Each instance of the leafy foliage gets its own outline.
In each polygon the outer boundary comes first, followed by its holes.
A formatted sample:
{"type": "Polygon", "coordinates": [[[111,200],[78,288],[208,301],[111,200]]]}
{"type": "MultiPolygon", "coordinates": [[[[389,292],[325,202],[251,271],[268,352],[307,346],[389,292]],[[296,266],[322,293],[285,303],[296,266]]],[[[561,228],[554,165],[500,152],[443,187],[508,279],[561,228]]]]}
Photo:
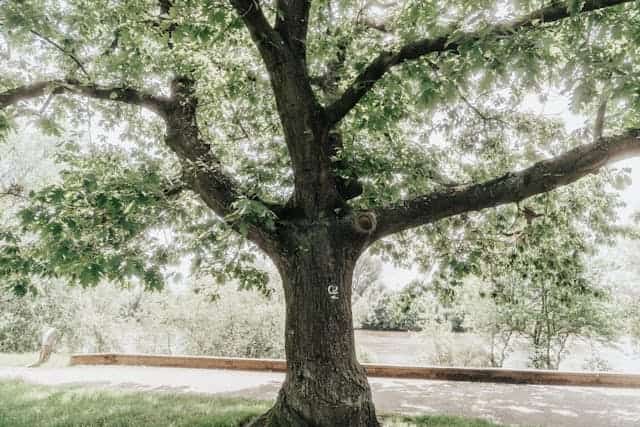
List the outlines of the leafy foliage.
{"type": "Polygon", "coordinates": [[[282,331],[284,327],[284,303],[280,293],[267,297],[254,289],[238,293],[234,283],[215,288],[209,279],[200,282],[199,286],[177,291],[170,288],[151,293],[145,292],[141,285],[123,289],[111,284],[101,284],[89,289],[70,289],[63,281],[33,282],[39,293],[15,297],[10,291],[0,289],[0,352],[27,352],[39,350],[42,332],[48,327],[54,327],[62,334],[56,350],[70,352],[131,352],[157,354],[187,354],[235,357],[284,358],[284,343],[282,331]],[[216,295],[212,301],[212,290],[216,295]]]}
{"type": "MultiPolygon", "coordinates": [[[[62,277],[82,286],[94,286],[102,281],[120,282],[123,286],[139,281],[149,289],[158,289],[164,286],[172,267],[185,257],[191,256],[197,273],[203,276],[213,275],[220,283],[236,278],[241,288],[257,287],[266,293],[271,292],[266,273],[254,265],[255,255],[198,201],[183,192],[184,184],[171,173],[172,165],[161,162],[153,155],[140,150],[123,151],[111,145],[90,146],[87,150],[81,150],[77,145],[69,143],[58,147],[54,168],[62,169],[59,178],[54,178],[55,184],[44,185],[20,178],[23,195],[14,207],[15,220],[8,210],[4,219],[6,223],[0,234],[0,276],[19,296],[36,289],[30,285],[32,275],[57,278],[62,277]]],[[[263,215],[244,208],[238,208],[238,216],[263,215]]],[[[7,147],[17,147],[21,140],[12,136],[7,143],[7,147]]],[[[12,161],[13,168],[21,168],[22,159],[16,157],[12,161]]],[[[48,161],[34,159],[48,169],[52,167],[48,161]]],[[[6,177],[8,183],[18,178],[6,177]]]]}
{"type": "Polygon", "coordinates": [[[425,321],[429,318],[434,307],[430,302],[421,282],[416,281],[409,284],[401,290],[393,293],[388,291],[379,295],[377,301],[370,307],[368,312],[363,318],[361,322],[362,328],[376,330],[416,331],[420,330],[424,327],[425,321]]]}
{"type": "Polygon", "coordinates": [[[515,334],[528,337],[534,351],[531,357],[531,365],[540,368],[557,369],[562,359],[569,339],[579,337],[605,340],[613,338],[617,327],[610,302],[611,296],[598,277],[587,266],[587,255],[592,254],[596,243],[607,241],[621,231],[609,225],[615,198],[581,199],[575,194],[570,199],[572,212],[560,205],[554,194],[545,196],[515,212],[496,212],[495,222],[488,233],[477,239],[465,239],[455,256],[441,272],[442,277],[448,277],[439,287],[440,296],[447,300],[455,300],[464,282],[457,277],[471,276],[479,278],[484,285],[475,290],[463,290],[467,295],[463,311],[475,311],[467,321],[468,326],[489,334],[492,345],[492,360],[497,364],[504,359],[504,352],[508,352],[511,339],[515,334]],[[581,215],[576,219],[573,209],[578,209],[581,215]]]}
{"type": "MultiPolygon", "coordinates": [[[[364,185],[364,195],[349,202],[350,208],[371,209],[422,194],[497,177],[573,147],[594,137],[589,129],[568,133],[562,123],[528,110],[525,104],[563,90],[570,95],[569,109],[578,115],[593,116],[602,98],[609,98],[606,132],[613,132],[640,124],[640,9],[637,2],[581,15],[582,1],[566,1],[571,17],[558,23],[533,22],[526,30],[507,35],[489,31],[491,27],[540,8],[540,1],[407,1],[380,10],[363,8],[357,1],[314,1],[310,19],[307,61],[318,101],[330,104],[377,55],[423,38],[451,34],[447,42],[458,48],[401,65],[385,76],[339,126],[345,142],[335,155],[342,176],[358,176],[364,185]],[[370,21],[383,20],[382,30],[370,21]]],[[[237,235],[192,194],[180,192],[179,160],[155,142],[164,134],[160,120],[129,106],[87,100],[67,94],[41,104],[21,103],[0,116],[0,138],[16,143],[9,129],[34,124],[58,142],[92,142],[98,128],[97,142],[82,152],[76,144],[60,148],[60,180],[34,190],[19,206],[19,223],[4,218],[0,231],[0,280],[19,294],[37,291],[33,277],[63,277],[86,287],[113,280],[127,286],[139,282],[156,290],[167,281],[169,268],[181,259],[190,258],[195,270],[218,281],[237,280],[241,288],[255,287],[269,295],[268,275],[256,265],[256,248],[243,240],[250,224],[261,224],[272,230],[278,215],[250,197],[237,199],[228,218],[237,224],[237,235]],[[119,147],[112,146],[107,135],[119,135],[119,147]],[[14,112],[24,115],[26,122],[14,121],[14,112]]],[[[9,0],[0,5],[0,46],[7,46],[0,68],[3,92],[23,82],[63,78],[116,83],[164,95],[175,74],[196,80],[198,132],[245,193],[284,204],[291,193],[294,181],[269,77],[240,18],[226,2],[184,1],[163,12],[155,1],[9,0]]],[[[615,224],[619,202],[613,190],[628,185],[628,171],[609,170],[566,188],[528,200],[525,204],[458,216],[397,235],[376,244],[372,251],[400,264],[420,263],[426,271],[438,271],[435,287],[443,301],[450,304],[469,275],[482,279],[501,320],[534,337],[535,345],[549,344],[552,335],[541,337],[539,326],[549,312],[565,313],[552,328],[557,333],[601,333],[597,307],[606,301],[606,293],[594,287],[583,258],[598,244],[610,242],[621,231],[615,224]],[[549,303],[542,314],[531,301],[544,297],[549,303]]],[[[370,323],[395,328],[417,329],[424,309],[409,291],[382,298],[370,323]]],[[[276,16],[270,1],[264,6],[269,21],[276,16]]]]}
{"type": "MultiPolygon", "coordinates": [[[[507,7],[498,1],[446,3],[410,1],[376,11],[347,1],[314,1],[307,44],[309,73],[316,78],[336,73],[334,85],[315,87],[319,100],[328,103],[382,50],[391,50],[413,40],[452,32],[458,51],[407,63],[387,75],[340,126],[346,141],[338,154],[346,176],[360,176],[365,188],[363,196],[351,202],[353,207],[367,209],[459,183],[473,182],[502,174],[579,143],[586,135],[566,136],[560,124],[522,110],[522,98],[535,91],[545,97],[551,88],[571,91],[573,112],[591,114],[598,108],[594,100],[606,91],[612,98],[606,127],[612,131],[638,124],[638,57],[640,12],[636,4],[577,15],[581,2],[566,2],[574,17],[560,23],[533,26],[506,38],[485,31],[494,23],[525,15],[541,5],[536,1],[520,1],[507,7]],[[387,33],[367,24],[366,19],[384,22],[387,33]],[[480,34],[479,41],[465,38],[470,31],[480,34]]],[[[197,80],[199,132],[247,193],[284,203],[294,184],[268,77],[240,19],[227,3],[181,2],[163,14],[152,0],[112,4],[107,1],[9,0],[0,7],[3,43],[13,48],[1,66],[3,89],[15,86],[27,67],[35,79],[51,77],[53,68],[67,77],[123,83],[163,94],[170,78],[178,71],[197,80]]],[[[28,273],[66,275],[79,283],[94,284],[102,278],[117,280],[138,276],[151,288],[162,286],[161,266],[185,251],[194,254],[195,265],[223,278],[241,278],[244,287],[257,286],[268,292],[265,276],[251,266],[253,248],[242,243],[193,199],[178,206],[161,194],[176,175],[176,159],[153,144],[163,132],[158,120],[131,107],[58,96],[39,116],[27,105],[18,106],[21,113],[34,118],[49,135],[86,137],[85,129],[98,127],[121,134],[127,142],[140,145],[133,169],[115,149],[83,159],[65,159],[73,168],[60,184],[34,195],[33,204],[21,216],[28,232],[37,232],[44,239],[39,246],[5,240],[4,259],[12,258],[13,287],[24,292],[16,276],[28,273]],[[177,232],[175,247],[151,248],[140,243],[160,228],[177,232]]],[[[467,227],[465,219],[456,218],[416,230],[378,245],[376,249],[399,261],[428,263],[452,250],[449,238],[467,227]],[[415,251],[415,241],[426,243],[415,251]]],[[[233,217],[270,224],[277,220],[272,213],[250,199],[239,200],[233,217]]],[[[586,195],[606,187],[606,182],[619,183],[619,175],[607,174],[574,191],[586,195]]],[[[9,128],[10,115],[0,118],[0,130],[9,128]]],[[[472,215],[475,223],[495,214],[472,215]]],[[[275,14],[267,1],[265,10],[270,20],[275,14]]]]}

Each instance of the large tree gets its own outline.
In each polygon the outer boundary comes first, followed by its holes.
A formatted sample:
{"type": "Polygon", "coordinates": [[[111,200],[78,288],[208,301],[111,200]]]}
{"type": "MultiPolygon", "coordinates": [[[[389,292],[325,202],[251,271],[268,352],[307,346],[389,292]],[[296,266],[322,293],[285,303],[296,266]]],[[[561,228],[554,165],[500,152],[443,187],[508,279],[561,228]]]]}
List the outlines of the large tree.
{"type": "MultiPolygon", "coordinates": [[[[94,196],[97,176],[79,182],[65,174],[73,194],[52,190],[36,201],[58,204],[73,221],[54,222],[48,209],[26,211],[23,220],[41,225],[58,256],[51,261],[66,268],[37,264],[37,274],[66,275],[88,282],[121,274],[124,260],[113,256],[113,249],[140,230],[126,220],[114,225],[130,227],[128,234],[100,233],[102,256],[86,256],[90,241],[81,239],[84,249],[73,251],[71,239],[58,242],[85,222],[95,236],[110,217],[136,214],[162,217],[163,209],[137,210],[136,204],[150,202],[148,187],[167,183],[166,196],[192,191],[219,219],[212,227],[226,226],[267,254],[279,270],[285,295],[287,375],[274,408],[253,424],[281,426],[378,426],[366,374],[355,358],[351,309],[352,275],[357,258],[372,245],[399,255],[402,250],[394,242],[418,238],[435,241],[449,217],[463,223],[472,212],[518,202],[597,173],[607,164],[640,153],[639,129],[640,7],[632,0],[483,1],[219,0],[4,0],[0,6],[1,43],[0,130],[27,123],[17,116],[34,117],[52,133],[61,121],[83,124],[90,110],[108,127],[129,123],[128,137],[180,169],[179,179],[164,179],[157,174],[172,167],[153,169],[154,180],[135,179],[149,170],[121,168],[140,190],[133,195],[118,187],[119,200],[94,196]],[[565,135],[561,129],[521,112],[522,96],[554,86],[571,91],[576,111],[604,113],[609,99],[609,133],[603,135],[601,119],[592,133],[565,135]],[[74,209],[74,203],[99,206],[103,221],[74,209]],[[84,256],[92,269],[78,274],[70,255],[84,256]],[[160,133],[168,152],[148,141],[160,133]]],[[[151,267],[132,269],[151,281],[159,280],[151,267]]],[[[110,177],[113,159],[106,158],[99,169],[110,177]]]]}

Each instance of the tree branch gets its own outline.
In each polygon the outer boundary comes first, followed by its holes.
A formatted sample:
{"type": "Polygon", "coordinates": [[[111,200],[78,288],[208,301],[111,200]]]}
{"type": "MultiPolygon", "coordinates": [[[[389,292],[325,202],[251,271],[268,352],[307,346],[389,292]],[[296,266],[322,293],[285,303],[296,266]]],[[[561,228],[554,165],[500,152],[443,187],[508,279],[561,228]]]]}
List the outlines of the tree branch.
{"type": "Polygon", "coordinates": [[[91,80],[91,77],[84,65],[73,52],[69,51],[63,47],[58,43],[50,38],[42,34],[35,30],[30,30],[31,33],[45,42],[49,44],[58,50],[63,54],[69,57],[79,68],[88,79],[91,80]]]}
{"type": "Polygon", "coordinates": [[[24,188],[20,185],[16,183],[11,183],[8,187],[4,189],[0,189],[0,200],[6,197],[11,197],[19,199],[26,199],[25,192],[24,188]]]}
{"type": "Polygon", "coordinates": [[[332,209],[341,203],[331,168],[328,144],[329,137],[323,109],[318,102],[312,89],[304,57],[301,56],[300,37],[306,33],[308,9],[307,0],[278,1],[279,5],[284,8],[277,24],[277,30],[270,26],[262,12],[259,0],[229,0],[241,17],[259,51],[268,72],[294,175],[294,189],[289,206],[312,217],[327,209],[332,209]]]}
{"type": "Polygon", "coordinates": [[[608,101],[607,94],[602,94],[601,101],[597,111],[596,118],[594,125],[593,133],[594,141],[600,139],[603,135],[607,105],[608,101]]]}
{"type": "MultiPolygon", "coordinates": [[[[278,206],[266,203],[256,197],[242,192],[241,187],[232,176],[225,171],[219,158],[212,152],[210,144],[202,139],[197,122],[198,99],[195,93],[195,82],[187,78],[175,78],[172,83],[172,96],[170,106],[167,110],[165,118],[167,126],[167,132],[165,142],[178,156],[181,160],[182,166],[182,180],[219,216],[237,231],[241,230],[241,225],[226,219],[235,212],[236,208],[235,204],[242,199],[251,199],[261,203],[270,211],[278,206]]],[[[268,253],[274,249],[275,240],[270,235],[269,231],[259,224],[246,224],[247,236],[250,240],[257,244],[268,253]]]]}
{"type": "MultiPolygon", "coordinates": [[[[218,159],[210,150],[210,146],[200,138],[195,118],[197,102],[191,96],[192,85],[174,90],[174,98],[157,97],[129,87],[103,87],[91,84],[85,84],[72,80],[51,80],[22,86],[0,93],[0,109],[50,94],[70,93],[92,98],[120,102],[145,107],[158,113],[165,121],[167,125],[166,143],[178,156],[183,161],[184,179],[191,189],[200,195],[207,205],[223,218],[233,212],[233,204],[242,197],[247,197],[240,192],[238,184],[224,172],[218,159]]],[[[265,233],[257,227],[250,226],[248,238],[261,245],[266,243],[265,233]]],[[[168,190],[167,196],[173,196],[183,189],[181,185],[168,190]]],[[[269,207],[273,205],[264,204],[269,207]]]]}
{"type": "Polygon", "coordinates": [[[158,3],[160,8],[161,14],[165,15],[169,15],[170,11],[170,10],[173,6],[173,1],[171,0],[158,0],[158,3]]]}
{"type": "Polygon", "coordinates": [[[337,42],[337,50],[335,58],[327,64],[327,70],[323,75],[315,76],[311,76],[310,79],[311,84],[320,88],[326,93],[330,94],[334,94],[337,92],[339,80],[339,75],[343,69],[346,61],[346,52],[348,47],[346,40],[341,40],[337,42]]]}
{"type": "Polygon", "coordinates": [[[263,59],[266,63],[268,68],[272,70],[282,57],[281,52],[284,45],[284,41],[280,35],[268,22],[261,8],[259,0],[230,0],[232,5],[240,16],[248,30],[254,42],[258,48],[263,59]]]}
{"type": "Polygon", "coordinates": [[[72,79],[58,80],[43,81],[17,87],[0,93],[0,110],[18,103],[30,100],[50,94],[58,95],[66,93],[79,95],[90,98],[119,102],[144,107],[159,114],[159,115],[164,116],[166,108],[169,102],[168,98],[155,96],[134,88],[128,87],[109,87],[83,83],[72,79]]]}
{"type": "MultiPolygon", "coordinates": [[[[395,52],[387,51],[381,53],[362,71],[345,91],[340,98],[327,108],[327,115],[331,123],[335,124],[342,120],[374,86],[376,82],[383,78],[392,68],[408,61],[415,60],[432,53],[457,52],[462,44],[471,43],[493,36],[511,36],[514,32],[532,28],[541,23],[549,23],[558,21],[568,18],[571,14],[565,2],[554,2],[554,3],[509,23],[495,25],[480,32],[474,32],[459,34],[450,34],[434,38],[427,38],[406,44],[395,52]]],[[[586,13],[634,1],[635,0],[586,0],[578,13],[586,13]]]]}
{"type": "MultiPolygon", "coordinates": [[[[166,190],[165,195],[169,197],[176,195],[188,188],[198,194],[205,204],[209,207],[231,227],[238,231],[242,230],[240,225],[227,219],[235,210],[235,203],[244,198],[248,199],[253,197],[242,192],[239,184],[224,169],[218,157],[212,152],[210,144],[202,138],[197,120],[199,100],[195,93],[196,83],[190,76],[179,73],[171,80],[171,97],[163,104],[162,113],[166,126],[165,144],[180,158],[182,169],[181,183],[172,188],[166,190]]],[[[265,25],[270,28],[259,7],[257,0],[240,0],[231,2],[244,12],[243,19],[253,29],[258,37],[265,25]]],[[[269,232],[259,224],[246,224],[247,237],[267,252],[272,251],[275,240],[269,236],[269,232]]],[[[174,0],[158,0],[161,16],[169,15],[174,4],[174,0]]],[[[172,37],[177,27],[174,23],[164,30],[168,37],[168,48],[173,49],[172,37]]],[[[263,202],[267,210],[273,206],[263,202]]],[[[252,198],[260,203],[256,196],[252,198]]]]}
{"type": "Polygon", "coordinates": [[[391,31],[387,24],[383,21],[378,21],[366,16],[361,18],[358,22],[367,28],[375,30],[385,34],[391,33],[391,31]]]}
{"type": "Polygon", "coordinates": [[[635,156],[640,156],[640,129],[632,129],[623,134],[599,139],[595,142],[577,147],[551,159],[541,161],[528,168],[518,172],[511,172],[489,181],[464,187],[439,191],[407,201],[400,205],[382,208],[375,211],[378,224],[371,240],[372,242],[388,235],[470,211],[476,211],[509,203],[518,202],[532,196],[550,191],[556,188],[570,184],[590,174],[596,173],[607,164],[635,156]]]}
{"type": "Polygon", "coordinates": [[[275,29],[288,44],[290,48],[298,58],[305,60],[306,52],[306,41],[307,37],[309,13],[311,2],[310,0],[277,0],[276,6],[277,14],[275,25],[275,29]]]}
{"type": "MultiPolygon", "coordinates": [[[[173,49],[173,35],[177,28],[177,23],[173,22],[166,28],[165,32],[167,35],[167,44],[169,49],[173,49]]],[[[165,16],[169,16],[173,5],[173,0],[159,0],[159,4],[161,13],[161,15],[165,16]]]]}

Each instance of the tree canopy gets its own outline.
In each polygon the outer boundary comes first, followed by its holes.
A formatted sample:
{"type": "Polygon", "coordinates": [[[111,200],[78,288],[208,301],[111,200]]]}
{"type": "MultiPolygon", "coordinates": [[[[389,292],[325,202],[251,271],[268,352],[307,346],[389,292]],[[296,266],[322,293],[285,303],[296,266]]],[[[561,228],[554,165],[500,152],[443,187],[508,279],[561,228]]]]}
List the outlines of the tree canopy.
{"type": "MultiPolygon", "coordinates": [[[[293,7],[267,2],[165,2],[6,1],[1,7],[3,92],[0,96],[3,129],[35,121],[48,132],[82,143],[87,133],[78,131],[95,115],[94,126],[120,133],[121,143],[141,158],[134,169],[127,154],[111,159],[100,149],[96,177],[66,176],[62,188],[51,188],[37,200],[60,201],[66,191],[77,195],[97,184],[109,194],[65,203],[79,215],[83,206],[107,213],[109,227],[125,227],[122,238],[107,239],[112,257],[95,257],[94,271],[79,271],[87,284],[110,274],[136,271],[153,282],[158,278],[147,269],[119,264],[117,253],[125,242],[162,220],[153,209],[171,211],[166,205],[148,206],[153,201],[180,205],[157,195],[188,188],[207,183],[207,190],[195,190],[220,217],[208,219],[206,226],[233,227],[254,241],[263,241],[258,228],[269,230],[295,196],[296,148],[284,138],[277,103],[272,94],[273,72],[265,46],[283,39],[306,35],[306,44],[291,44],[304,52],[314,101],[323,105],[327,120],[341,130],[343,142],[330,156],[339,177],[357,178],[363,187],[362,195],[348,202],[352,209],[377,212],[377,227],[372,240],[449,216],[522,199],[589,174],[606,162],[638,150],[633,130],[639,122],[638,42],[640,17],[634,1],[569,1],[540,7],[539,2],[361,2],[339,1],[298,2],[293,7]],[[605,135],[618,135],[589,145],[589,131],[567,135],[561,125],[522,111],[523,98],[535,92],[543,96],[554,88],[570,94],[574,111],[594,116],[603,99],[608,101],[605,135]],[[162,123],[175,102],[170,95],[172,85],[186,84],[198,100],[194,116],[199,148],[178,142],[168,147],[155,142],[162,138],[162,123]],[[205,176],[187,177],[181,165],[205,151],[213,167],[205,176]],[[146,196],[124,194],[99,169],[118,162],[126,174],[110,171],[122,186],[131,185],[146,196]],[[526,169],[521,169],[552,155],[560,156],[526,169]],[[148,116],[137,105],[157,114],[148,116]]],[[[50,250],[85,252],[71,226],[57,223],[71,220],[62,209],[39,218],[31,208],[21,216],[28,224],[49,226],[50,250]]],[[[74,220],[79,232],[97,232],[94,218],[88,222],[74,220]]],[[[428,227],[411,233],[431,240],[435,234],[428,227]]],[[[381,247],[401,256],[402,247],[387,243],[381,247]]],[[[227,239],[210,239],[228,246],[227,239]]],[[[101,250],[100,239],[90,239],[101,250]]]]}

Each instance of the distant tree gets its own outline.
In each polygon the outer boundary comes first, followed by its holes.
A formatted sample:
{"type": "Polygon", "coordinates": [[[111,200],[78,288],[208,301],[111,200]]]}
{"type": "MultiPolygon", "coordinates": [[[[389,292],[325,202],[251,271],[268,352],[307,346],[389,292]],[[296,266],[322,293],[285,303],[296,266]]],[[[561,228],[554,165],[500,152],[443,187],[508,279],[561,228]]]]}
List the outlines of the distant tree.
{"type": "Polygon", "coordinates": [[[603,284],[611,295],[615,304],[619,308],[622,331],[636,341],[638,349],[640,348],[640,266],[637,261],[640,249],[640,242],[636,223],[632,226],[633,230],[629,239],[620,239],[614,247],[603,249],[590,267],[601,276],[603,284]]]}
{"type": "Polygon", "coordinates": [[[460,316],[463,320],[462,326],[470,333],[480,335],[487,347],[488,365],[494,367],[503,367],[506,360],[513,350],[513,345],[519,334],[524,328],[522,316],[518,307],[510,304],[498,304],[491,296],[492,285],[475,278],[465,282],[456,299],[460,316]]]}
{"type": "MultiPolygon", "coordinates": [[[[0,111],[0,131],[25,126],[29,117],[58,138],[82,140],[80,133],[92,119],[124,134],[122,139],[137,147],[124,154],[97,153],[87,162],[76,160],[62,182],[34,195],[32,207],[21,212],[21,221],[39,240],[25,240],[10,231],[0,249],[0,273],[20,293],[29,274],[66,277],[88,286],[104,279],[139,277],[150,287],[162,286],[161,266],[188,252],[196,259],[195,268],[265,286],[266,275],[249,267],[258,249],[269,256],[280,272],[286,303],[287,377],[275,406],[253,425],[378,426],[365,371],[356,361],[351,306],[353,269],[359,256],[372,245],[406,260],[413,254],[439,256],[449,251],[470,213],[524,200],[591,176],[613,161],[640,153],[639,120],[640,9],[636,0],[518,1],[391,2],[384,10],[370,2],[258,0],[201,1],[143,0],[4,0],[0,5],[0,111]],[[602,99],[613,98],[606,135],[598,124],[593,134],[567,135],[518,111],[526,92],[541,92],[552,84],[572,93],[574,111],[604,111],[602,99]],[[155,243],[153,230],[175,227],[175,239],[155,243]],[[75,126],[60,127],[65,119],[75,126]]],[[[586,178],[593,187],[608,177],[586,178]]]]}
{"type": "MultiPolygon", "coordinates": [[[[516,336],[527,338],[531,352],[530,364],[536,368],[557,369],[566,354],[569,340],[578,338],[610,341],[616,334],[619,320],[617,311],[612,308],[610,293],[596,273],[589,268],[588,263],[593,256],[597,243],[605,241],[612,243],[612,238],[626,230],[609,226],[609,218],[615,214],[616,200],[603,194],[595,200],[577,192],[573,197],[574,208],[580,211],[579,215],[567,211],[560,204],[559,194],[551,195],[526,208],[537,213],[534,218],[517,210],[512,218],[502,217],[484,230],[485,240],[465,242],[466,259],[458,259],[456,266],[484,282],[478,286],[465,285],[461,307],[465,317],[465,324],[489,338],[491,346],[491,364],[501,366],[510,350],[511,342],[516,336]]],[[[460,290],[453,288],[454,294],[460,290]]]]}
{"type": "Polygon", "coordinates": [[[381,290],[382,285],[380,282],[380,277],[382,269],[382,262],[378,259],[368,255],[360,258],[356,264],[353,275],[353,291],[352,298],[354,303],[368,291],[377,291],[381,290]]]}
{"type": "Polygon", "coordinates": [[[433,315],[432,311],[433,307],[431,303],[431,295],[426,292],[422,282],[415,280],[410,283],[400,290],[395,291],[387,290],[380,294],[376,301],[370,308],[362,320],[361,328],[376,330],[417,331],[422,329],[426,320],[433,315]]]}

